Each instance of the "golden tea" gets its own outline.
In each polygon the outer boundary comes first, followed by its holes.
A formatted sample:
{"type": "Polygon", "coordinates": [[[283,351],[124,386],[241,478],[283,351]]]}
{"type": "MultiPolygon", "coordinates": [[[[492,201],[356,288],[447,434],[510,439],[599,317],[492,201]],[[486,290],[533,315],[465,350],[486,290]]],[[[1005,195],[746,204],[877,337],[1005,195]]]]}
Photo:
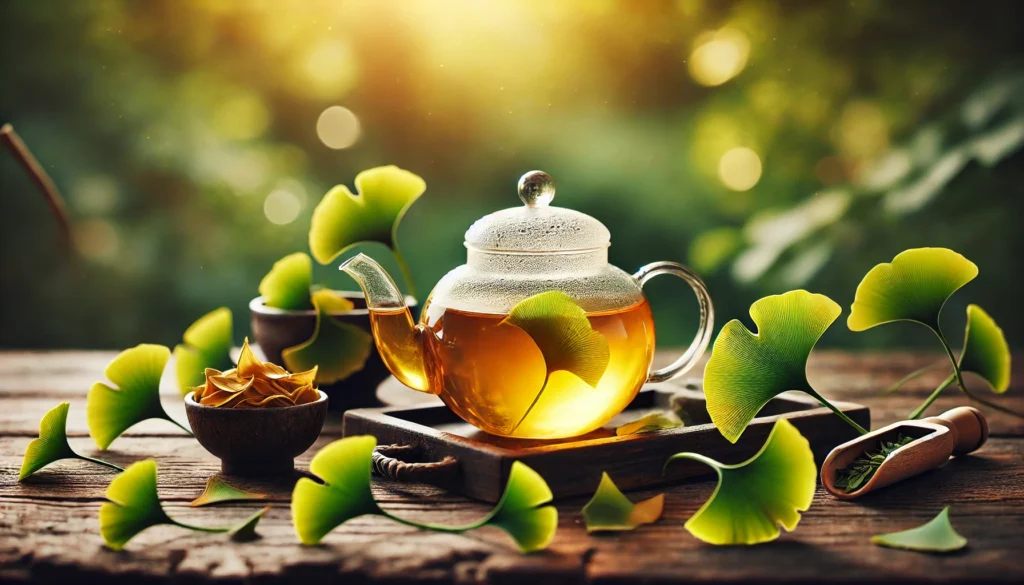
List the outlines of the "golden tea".
{"type": "Polygon", "coordinates": [[[591,327],[606,338],[609,346],[609,362],[596,387],[592,387],[574,374],[562,370],[554,371],[546,381],[547,369],[544,358],[535,341],[522,329],[504,321],[507,315],[473,313],[427,305],[423,310],[429,321],[414,327],[406,309],[370,310],[371,323],[383,359],[400,380],[412,387],[437,393],[456,414],[476,427],[496,435],[543,439],[576,436],[598,428],[624,409],[635,396],[646,379],[653,357],[655,333],[649,304],[644,300],[629,307],[612,311],[587,313],[591,327]]]}

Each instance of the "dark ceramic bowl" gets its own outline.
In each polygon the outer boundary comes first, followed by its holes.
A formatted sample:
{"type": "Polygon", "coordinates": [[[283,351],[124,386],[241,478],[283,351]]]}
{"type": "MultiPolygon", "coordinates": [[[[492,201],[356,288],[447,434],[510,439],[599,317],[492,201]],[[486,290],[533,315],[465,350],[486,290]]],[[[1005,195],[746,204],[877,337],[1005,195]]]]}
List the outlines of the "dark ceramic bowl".
{"type": "MultiPolygon", "coordinates": [[[[282,350],[303,343],[312,336],[316,322],[316,310],[284,310],[265,306],[263,296],[252,299],[249,305],[251,313],[251,326],[254,338],[268,361],[283,367],[282,350]]],[[[331,410],[343,410],[381,405],[376,395],[377,386],[391,374],[382,362],[375,343],[363,369],[338,382],[320,385],[320,389],[329,394],[331,410]]],[[[371,325],[364,295],[360,292],[348,291],[333,291],[353,302],[355,308],[350,311],[329,313],[333,319],[359,327],[372,335],[371,325]]],[[[415,311],[417,302],[413,297],[407,296],[405,300],[411,311],[415,311]]]]}
{"type": "Polygon", "coordinates": [[[203,447],[222,461],[222,473],[231,475],[256,476],[287,474],[292,471],[294,458],[306,451],[318,438],[327,416],[328,396],[319,390],[319,399],[314,402],[294,406],[261,408],[223,408],[201,405],[194,401],[194,393],[189,393],[185,398],[186,415],[196,438],[203,447]]]}

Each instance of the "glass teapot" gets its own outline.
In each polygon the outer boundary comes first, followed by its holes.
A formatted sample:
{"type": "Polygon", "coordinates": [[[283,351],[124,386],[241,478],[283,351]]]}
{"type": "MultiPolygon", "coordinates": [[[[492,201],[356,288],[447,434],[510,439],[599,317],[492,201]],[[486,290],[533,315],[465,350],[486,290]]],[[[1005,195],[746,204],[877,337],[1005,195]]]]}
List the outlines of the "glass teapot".
{"type": "Polygon", "coordinates": [[[556,186],[548,174],[534,170],[519,179],[519,195],[525,206],[502,210],[477,220],[466,233],[467,263],[452,270],[438,282],[423,307],[419,323],[415,325],[403,297],[389,275],[373,260],[360,253],[339,266],[356,280],[365,293],[376,345],[385,364],[400,381],[413,389],[438,395],[461,419],[491,434],[521,438],[551,439],[575,436],[598,429],[624,409],[646,382],[662,382],[688,371],[707,349],[713,326],[713,309],[709,293],[699,277],[683,265],[671,262],[648,263],[632,276],[607,262],[610,233],[601,222],[581,212],[551,206],[556,186]],[[683,278],[697,294],[701,314],[698,331],[690,347],[671,365],[651,372],[655,343],[655,330],[650,307],[641,290],[646,282],[663,273],[683,278]]]}

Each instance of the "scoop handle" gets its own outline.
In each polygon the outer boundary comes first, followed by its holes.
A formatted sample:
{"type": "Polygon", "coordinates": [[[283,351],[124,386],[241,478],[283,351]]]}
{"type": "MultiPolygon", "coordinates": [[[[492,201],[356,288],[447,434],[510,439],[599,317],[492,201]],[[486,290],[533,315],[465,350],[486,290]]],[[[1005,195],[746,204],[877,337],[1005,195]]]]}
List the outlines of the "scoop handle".
{"type": "Polygon", "coordinates": [[[674,262],[663,261],[649,264],[640,268],[633,276],[641,289],[650,279],[663,274],[673,275],[687,282],[697,296],[700,309],[700,319],[697,332],[693,341],[683,355],[666,367],[650,372],[647,382],[663,382],[683,374],[695,365],[705,352],[710,342],[714,324],[714,311],[710,294],[705,284],[697,274],[685,266],[674,262]]]}
{"type": "Polygon", "coordinates": [[[979,448],[986,442],[989,432],[987,421],[984,415],[974,407],[958,407],[947,411],[937,416],[923,419],[927,422],[943,425],[951,430],[954,436],[953,456],[961,456],[973,452],[979,448]]]}

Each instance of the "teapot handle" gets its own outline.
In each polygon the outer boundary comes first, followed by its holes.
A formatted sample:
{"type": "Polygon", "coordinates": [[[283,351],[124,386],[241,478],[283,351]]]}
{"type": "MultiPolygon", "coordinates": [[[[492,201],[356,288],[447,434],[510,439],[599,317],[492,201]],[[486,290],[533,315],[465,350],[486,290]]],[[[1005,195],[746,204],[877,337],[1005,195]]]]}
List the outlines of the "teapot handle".
{"type": "Polygon", "coordinates": [[[663,382],[685,373],[702,357],[710,342],[714,323],[714,311],[710,295],[705,284],[698,275],[688,268],[678,263],[664,261],[648,264],[639,269],[633,276],[641,287],[652,278],[664,274],[674,275],[686,281],[696,294],[700,309],[700,320],[697,333],[689,348],[669,366],[650,372],[647,382],[663,382]]]}

